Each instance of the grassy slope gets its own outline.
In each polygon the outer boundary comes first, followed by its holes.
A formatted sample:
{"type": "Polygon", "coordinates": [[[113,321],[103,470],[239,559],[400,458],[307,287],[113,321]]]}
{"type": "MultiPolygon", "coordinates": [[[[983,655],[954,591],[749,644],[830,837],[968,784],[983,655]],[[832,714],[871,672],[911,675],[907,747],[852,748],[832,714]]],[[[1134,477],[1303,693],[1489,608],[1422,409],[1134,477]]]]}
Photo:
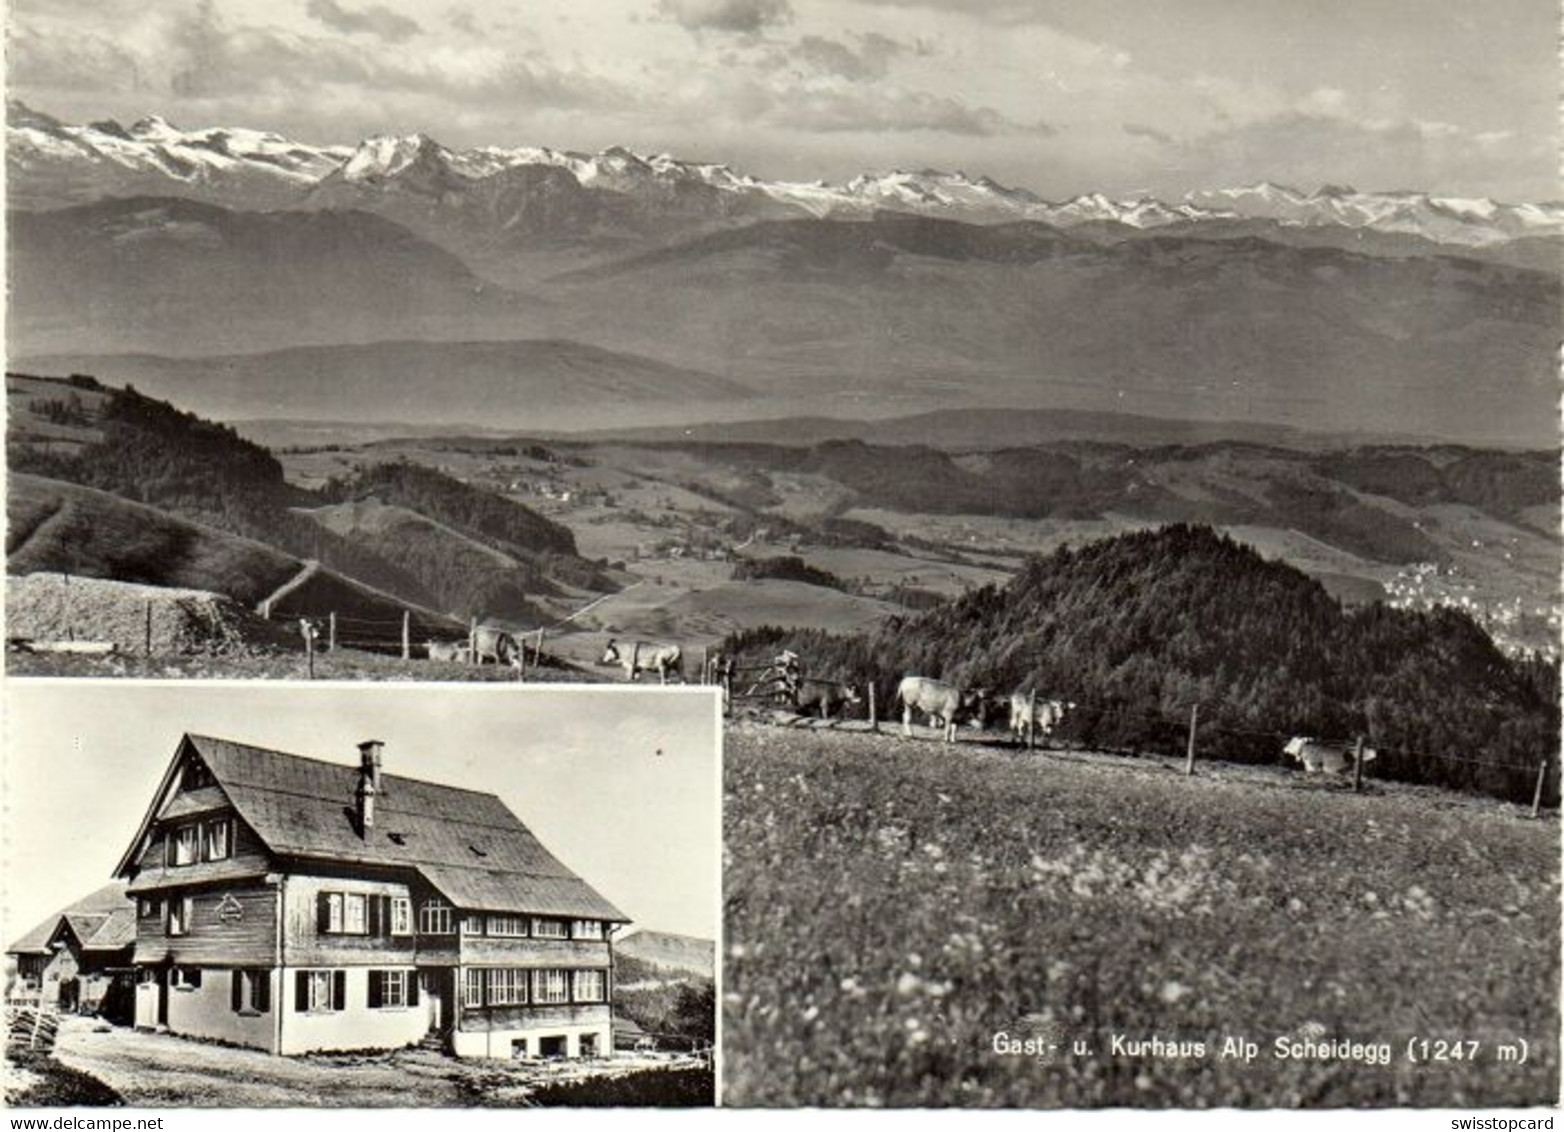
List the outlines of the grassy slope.
{"type": "Polygon", "coordinates": [[[820,735],[741,726],[728,732],[725,757],[726,923],[725,1100],[736,1105],[1319,1106],[1480,1106],[1554,1104],[1558,1095],[1559,920],[1557,826],[1522,821],[1510,807],[1401,788],[1358,797],[1255,771],[1184,778],[1153,764],[1011,756],[861,735],[820,735]],[[1392,1042],[1390,1067],[1272,1060],[1271,1042],[1308,1026],[1327,1037],[1392,1042]],[[1096,1052],[1049,1062],[993,1053],[994,1033],[1025,1034],[1023,1019],[1096,1052]],[[1136,1060],[1109,1054],[1110,1034],[1206,1041],[1211,1055],[1195,1061],[1136,1060]],[[1419,1066],[1403,1059],[1411,1035],[1482,1040],[1482,1061],[1419,1066]],[[1216,1059],[1215,1044],[1232,1034],[1261,1044],[1255,1063],[1216,1059]],[[1494,1042],[1529,1040],[1527,1065],[1494,1065],[1494,1042]]]}
{"type": "Polygon", "coordinates": [[[299,561],[253,540],[225,533],[104,492],[31,475],[10,475],[7,506],[10,523],[7,551],[11,574],[56,571],[149,584],[199,589],[227,594],[253,605],[299,571],[299,561]]]}

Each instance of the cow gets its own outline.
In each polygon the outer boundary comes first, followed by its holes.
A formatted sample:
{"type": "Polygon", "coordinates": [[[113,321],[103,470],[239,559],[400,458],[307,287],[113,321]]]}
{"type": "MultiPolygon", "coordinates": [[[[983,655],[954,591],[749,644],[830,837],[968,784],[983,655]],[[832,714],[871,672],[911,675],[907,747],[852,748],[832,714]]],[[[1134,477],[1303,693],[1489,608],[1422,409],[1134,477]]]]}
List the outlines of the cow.
{"type": "MultiPolygon", "coordinates": [[[[1283,748],[1284,754],[1298,760],[1306,773],[1345,774],[1352,768],[1355,749],[1353,745],[1340,743],[1329,743],[1309,737],[1295,736],[1288,741],[1283,748]]],[[[1366,763],[1376,758],[1376,750],[1366,747],[1362,751],[1362,760],[1366,763]]]]}
{"type": "MultiPolygon", "coordinates": [[[[898,686],[894,700],[903,705],[903,735],[911,738],[911,721],[914,710],[922,711],[930,717],[931,726],[941,726],[945,743],[955,741],[958,714],[965,710],[976,709],[981,714],[985,694],[980,690],[963,690],[945,682],[925,677],[909,675],[903,678],[898,686]]],[[[982,727],[981,719],[975,718],[969,721],[971,726],[982,727]]]]}
{"type": "Polygon", "coordinates": [[[466,641],[448,642],[442,642],[431,640],[426,643],[427,657],[432,661],[439,661],[465,663],[469,662],[471,654],[470,644],[466,641]]]}
{"type": "Polygon", "coordinates": [[[487,660],[493,660],[497,664],[505,664],[515,667],[521,664],[521,650],[514,636],[509,632],[493,626],[481,625],[474,630],[471,643],[472,659],[480,666],[487,660]]]}
{"type": "Polygon", "coordinates": [[[1035,699],[1035,714],[1032,698],[1026,693],[1018,692],[1011,695],[1009,700],[1010,716],[1010,730],[1017,741],[1025,741],[1028,724],[1035,728],[1034,733],[1046,737],[1062,719],[1066,711],[1075,708],[1074,703],[1053,699],[1035,699]]]}
{"type": "Polygon", "coordinates": [[[634,682],[642,672],[656,672],[662,684],[668,683],[670,674],[682,682],[682,649],[677,645],[655,645],[644,642],[630,642],[627,656],[615,640],[609,639],[599,664],[619,664],[624,668],[628,679],[634,682]]]}
{"type": "Polygon", "coordinates": [[[861,704],[864,700],[851,685],[838,685],[821,681],[805,680],[791,690],[787,697],[793,708],[799,715],[805,715],[812,709],[818,709],[821,719],[830,719],[834,710],[840,706],[861,704]]]}

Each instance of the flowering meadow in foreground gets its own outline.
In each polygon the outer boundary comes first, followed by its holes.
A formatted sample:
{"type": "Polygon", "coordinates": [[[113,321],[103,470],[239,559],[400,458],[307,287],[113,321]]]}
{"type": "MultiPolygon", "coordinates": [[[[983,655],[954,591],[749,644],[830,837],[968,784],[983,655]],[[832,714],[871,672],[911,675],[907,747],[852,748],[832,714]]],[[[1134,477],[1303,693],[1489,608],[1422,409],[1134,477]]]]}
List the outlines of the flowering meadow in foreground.
{"type": "Polygon", "coordinates": [[[1277,769],[1204,767],[1191,779],[1160,761],[1041,755],[864,734],[805,732],[739,722],[725,736],[724,1103],[738,1105],[1149,1107],[1497,1106],[1555,1104],[1558,1096],[1559,858],[1557,821],[1531,822],[1522,807],[1380,784],[1361,796],[1277,769]]]}

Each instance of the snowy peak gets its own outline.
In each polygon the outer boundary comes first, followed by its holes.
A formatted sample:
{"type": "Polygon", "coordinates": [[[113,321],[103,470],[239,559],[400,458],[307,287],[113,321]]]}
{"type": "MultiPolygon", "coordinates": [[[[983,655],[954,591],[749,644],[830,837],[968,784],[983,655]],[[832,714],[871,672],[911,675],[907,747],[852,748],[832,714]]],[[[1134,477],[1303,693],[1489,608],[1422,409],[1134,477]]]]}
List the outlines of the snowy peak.
{"type": "Polygon", "coordinates": [[[150,193],[190,196],[233,207],[305,207],[319,202],[318,189],[349,190],[347,202],[374,210],[380,193],[453,201],[508,169],[547,167],[567,172],[581,188],[694,221],[752,215],[854,218],[891,210],[979,223],[1037,221],[1057,226],[1116,224],[1140,229],[1232,219],[1261,220],[1284,226],[1326,226],[1411,234],[1446,245],[1483,246],[1531,235],[1564,235],[1564,203],[1510,204],[1483,197],[1440,197],[1416,191],[1370,192],[1330,183],[1308,192],[1270,181],[1188,193],[1168,202],[1143,193],[1120,199],[1095,191],[1056,203],[982,175],[928,168],[859,174],[843,183],[763,181],[720,163],[683,160],[668,154],[642,155],[620,145],[589,153],[538,146],[488,146],[452,151],[424,133],[371,136],[353,147],[310,145],[269,132],[233,127],[186,130],[155,114],[125,126],[111,119],[74,127],[15,100],[7,103],[7,150],[14,200],[53,205],[84,199],[150,193]]]}

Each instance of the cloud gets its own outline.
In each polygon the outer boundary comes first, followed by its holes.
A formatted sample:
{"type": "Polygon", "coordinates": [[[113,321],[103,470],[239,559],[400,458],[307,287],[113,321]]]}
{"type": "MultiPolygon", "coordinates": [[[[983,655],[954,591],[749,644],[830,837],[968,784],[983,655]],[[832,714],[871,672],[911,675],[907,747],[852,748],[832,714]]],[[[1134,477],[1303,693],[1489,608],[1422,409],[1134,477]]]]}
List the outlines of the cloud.
{"type": "Polygon", "coordinates": [[[793,57],[801,64],[821,73],[829,74],[857,82],[885,78],[892,61],[906,52],[907,48],[896,40],[878,33],[870,33],[860,37],[860,45],[857,50],[839,41],[816,35],[805,35],[792,50],[793,57]]]}
{"type": "Polygon", "coordinates": [[[474,13],[471,8],[456,5],[447,10],[447,21],[453,29],[469,36],[478,36],[482,34],[474,13]]]}
{"type": "Polygon", "coordinates": [[[87,33],[73,34],[68,51],[58,41],[23,24],[17,24],[12,30],[9,54],[10,83],[14,86],[49,92],[90,90],[131,91],[142,89],[146,82],[136,57],[109,38],[87,33]]]}
{"type": "Polygon", "coordinates": [[[402,42],[423,30],[416,21],[381,5],[372,5],[356,11],[344,8],[334,0],[308,0],[306,9],[309,15],[329,27],[348,34],[365,33],[390,42],[402,42]]]}
{"type": "Polygon", "coordinates": [[[790,0],[659,0],[658,11],[690,31],[712,30],[750,35],[759,34],[765,27],[789,23],[793,17],[790,0]]]}
{"type": "Polygon", "coordinates": [[[1163,145],[1174,145],[1174,140],[1170,134],[1151,126],[1135,123],[1125,123],[1122,127],[1123,132],[1133,137],[1141,138],[1153,141],[1163,145]]]}
{"type": "Polygon", "coordinates": [[[970,107],[956,99],[920,91],[903,91],[868,94],[860,90],[805,90],[776,101],[767,117],[777,124],[812,132],[886,132],[899,133],[921,131],[973,136],[988,136],[1021,131],[1020,127],[989,107],[970,107]]]}

